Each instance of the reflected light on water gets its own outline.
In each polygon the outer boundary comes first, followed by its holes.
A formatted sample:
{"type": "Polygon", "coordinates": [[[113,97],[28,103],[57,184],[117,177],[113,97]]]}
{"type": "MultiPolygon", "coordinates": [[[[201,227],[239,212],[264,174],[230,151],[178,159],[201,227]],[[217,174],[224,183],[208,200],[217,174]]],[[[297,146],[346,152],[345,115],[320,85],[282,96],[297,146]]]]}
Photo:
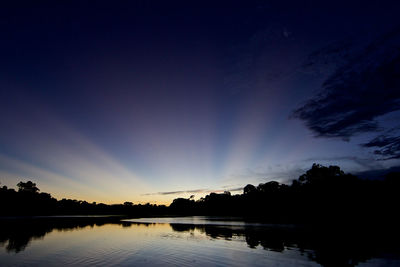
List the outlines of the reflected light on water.
{"type": "Polygon", "coordinates": [[[122,221],[111,218],[99,222],[100,218],[80,218],[36,219],[24,221],[2,221],[0,233],[0,255],[1,265],[44,265],[48,266],[105,265],[121,265],[129,266],[136,265],[159,266],[171,265],[184,266],[276,266],[316,266],[320,264],[328,266],[348,266],[376,264],[400,264],[399,258],[382,258],[371,248],[371,244],[353,244],[359,248],[348,246],[355,240],[329,240],[321,244],[321,233],[314,234],[292,226],[284,225],[276,226],[257,224],[247,224],[242,221],[222,220],[217,218],[197,217],[186,217],[182,218],[158,218],[122,221]]]}

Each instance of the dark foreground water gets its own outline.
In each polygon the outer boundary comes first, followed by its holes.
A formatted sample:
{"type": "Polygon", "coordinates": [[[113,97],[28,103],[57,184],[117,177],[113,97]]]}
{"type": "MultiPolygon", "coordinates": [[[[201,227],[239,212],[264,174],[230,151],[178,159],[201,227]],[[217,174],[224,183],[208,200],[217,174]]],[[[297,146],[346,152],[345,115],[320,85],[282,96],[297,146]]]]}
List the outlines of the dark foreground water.
{"type": "Polygon", "coordinates": [[[307,228],[292,225],[271,225],[210,217],[155,218],[125,220],[121,221],[115,218],[96,218],[92,217],[82,218],[58,218],[10,219],[0,221],[0,266],[79,266],[83,265],[122,266],[271,266],[400,266],[398,239],[395,234],[389,236],[386,230],[357,229],[307,228]]]}

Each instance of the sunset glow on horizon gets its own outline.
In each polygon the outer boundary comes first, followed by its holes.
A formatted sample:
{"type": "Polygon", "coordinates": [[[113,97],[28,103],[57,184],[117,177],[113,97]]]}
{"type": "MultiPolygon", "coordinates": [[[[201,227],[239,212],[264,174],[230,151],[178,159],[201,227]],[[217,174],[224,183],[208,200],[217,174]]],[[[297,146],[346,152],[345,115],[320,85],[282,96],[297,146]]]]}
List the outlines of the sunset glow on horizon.
{"type": "MultiPolygon", "coordinates": [[[[354,173],[386,169],[399,166],[400,150],[396,142],[382,144],[393,136],[398,138],[400,117],[399,94],[394,89],[388,105],[380,95],[381,89],[363,84],[361,74],[375,71],[372,61],[387,67],[400,42],[397,20],[398,2],[386,5],[366,4],[361,10],[356,3],[313,4],[313,8],[297,3],[287,9],[285,3],[256,2],[206,5],[200,3],[126,2],[111,6],[105,1],[90,4],[80,3],[78,8],[71,4],[56,3],[51,7],[39,3],[27,8],[6,7],[1,11],[0,22],[2,28],[0,84],[0,185],[15,188],[18,182],[32,180],[40,189],[58,199],[66,198],[111,204],[124,202],[166,204],[179,197],[198,199],[212,192],[242,193],[242,188],[248,184],[255,185],[273,180],[288,184],[315,163],[340,166],[344,171],[354,173]],[[360,69],[358,77],[349,82],[346,73],[356,67],[360,69]],[[376,43],[387,49],[388,53],[373,47],[376,43]],[[345,101],[357,99],[355,107],[345,101]],[[371,60],[379,56],[381,60],[371,60]]],[[[377,83],[381,84],[376,70],[377,83]]]]}

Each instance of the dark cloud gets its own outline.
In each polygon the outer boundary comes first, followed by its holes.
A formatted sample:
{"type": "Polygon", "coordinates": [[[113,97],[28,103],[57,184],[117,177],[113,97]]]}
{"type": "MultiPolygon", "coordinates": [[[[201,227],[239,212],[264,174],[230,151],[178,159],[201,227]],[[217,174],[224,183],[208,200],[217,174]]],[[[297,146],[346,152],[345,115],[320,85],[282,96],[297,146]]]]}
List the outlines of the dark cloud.
{"type": "MultiPolygon", "coordinates": [[[[323,83],[321,92],[293,112],[293,117],[304,121],[307,127],[318,137],[338,137],[346,140],[355,135],[366,132],[377,132],[386,130],[388,126],[379,124],[379,117],[392,112],[400,110],[400,28],[381,37],[364,47],[352,52],[351,56],[346,53],[346,62],[337,68],[323,83]]],[[[398,137],[380,136],[370,142],[362,145],[365,147],[377,147],[375,154],[391,158],[399,158],[400,150],[398,137]]],[[[347,44],[342,47],[334,47],[340,50],[352,51],[347,44]]],[[[395,124],[389,127],[396,127],[400,123],[395,124]]],[[[334,54],[340,54],[337,50],[334,54]]]]}
{"type": "Polygon", "coordinates": [[[360,172],[355,173],[353,174],[361,178],[366,179],[375,180],[384,179],[386,175],[392,172],[400,172],[400,166],[392,166],[394,167],[387,168],[377,169],[360,172]]]}
{"type": "Polygon", "coordinates": [[[391,159],[400,159],[400,136],[399,136],[380,135],[368,142],[363,144],[361,144],[361,146],[369,148],[376,148],[376,150],[374,150],[374,154],[383,157],[380,159],[384,160],[391,159]]]}
{"type": "Polygon", "coordinates": [[[379,162],[374,161],[373,158],[369,157],[363,158],[355,156],[341,156],[337,157],[324,157],[308,158],[302,161],[306,162],[319,163],[324,162],[328,162],[329,165],[332,162],[341,162],[350,161],[360,166],[364,169],[373,169],[382,168],[382,164],[379,162]]]}
{"type": "Polygon", "coordinates": [[[400,109],[400,29],[382,37],[364,48],[359,53],[355,53],[347,63],[340,67],[323,83],[322,92],[308,101],[302,106],[294,111],[293,116],[302,120],[306,123],[306,126],[314,132],[316,136],[349,138],[357,133],[375,131],[379,129],[378,123],[375,119],[380,116],[400,109]]]}

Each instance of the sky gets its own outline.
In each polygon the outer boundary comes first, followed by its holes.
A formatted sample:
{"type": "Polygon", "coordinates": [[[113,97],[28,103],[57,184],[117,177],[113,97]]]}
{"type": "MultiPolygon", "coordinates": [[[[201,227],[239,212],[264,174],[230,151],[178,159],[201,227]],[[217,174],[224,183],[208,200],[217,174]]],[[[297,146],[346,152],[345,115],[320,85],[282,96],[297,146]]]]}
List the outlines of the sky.
{"type": "Polygon", "coordinates": [[[399,1],[217,1],[88,1],[31,1],[0,4],[0,184],[14,187],[20,181],[33,180],[40,189],[59,199],[68,198],[107,203],[123,202],[169,204],[174,198],[194,195],[196,199],[212,192],[240,193],[246,184],[258,184],[273,180],[290,183],[315,163],[340,166],[345,172],[358,173],[394,168],[400,165],[400,26],[399,1]]]}

